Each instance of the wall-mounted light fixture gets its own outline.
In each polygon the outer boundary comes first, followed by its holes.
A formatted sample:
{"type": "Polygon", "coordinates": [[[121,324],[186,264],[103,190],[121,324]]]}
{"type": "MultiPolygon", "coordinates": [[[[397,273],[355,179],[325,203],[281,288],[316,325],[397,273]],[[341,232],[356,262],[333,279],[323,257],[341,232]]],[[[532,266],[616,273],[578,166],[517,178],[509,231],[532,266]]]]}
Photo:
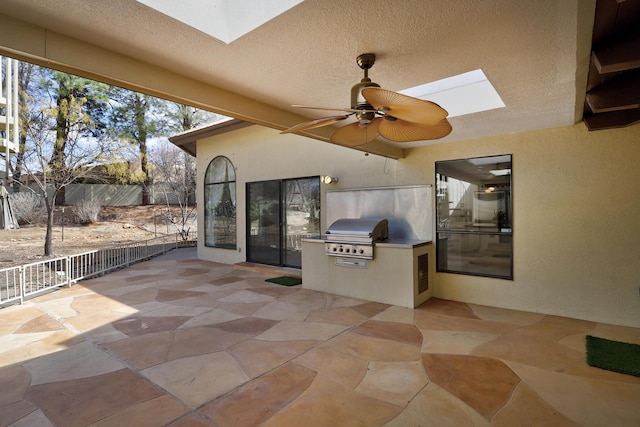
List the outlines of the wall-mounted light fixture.
{"type": "Polygon", "coordinates": [[[321,179],[323,183],[328,184],[332,184],[338,182],[339,178],[326,175],[325,176],[321,176],[321,179]]]}

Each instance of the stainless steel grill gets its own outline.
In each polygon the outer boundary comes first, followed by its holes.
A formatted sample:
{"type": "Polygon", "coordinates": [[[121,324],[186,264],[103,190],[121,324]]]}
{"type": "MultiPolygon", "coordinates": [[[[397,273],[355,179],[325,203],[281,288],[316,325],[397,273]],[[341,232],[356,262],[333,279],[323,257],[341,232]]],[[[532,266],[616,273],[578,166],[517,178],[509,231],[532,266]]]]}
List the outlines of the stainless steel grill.
{"type": "Polygon", "coordinates": [[[326,255],[353,258],[374,259],[374,243],[388,239],[388,220],[377,218],[344,218],[336,221],[326,230],[325,251],[326,255]]]}

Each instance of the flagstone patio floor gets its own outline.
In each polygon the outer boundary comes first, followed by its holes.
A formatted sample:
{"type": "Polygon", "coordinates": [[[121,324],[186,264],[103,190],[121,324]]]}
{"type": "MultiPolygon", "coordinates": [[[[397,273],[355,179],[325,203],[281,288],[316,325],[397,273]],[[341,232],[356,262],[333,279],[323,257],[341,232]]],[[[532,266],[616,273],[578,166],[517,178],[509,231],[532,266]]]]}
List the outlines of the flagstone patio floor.
{"type": "Polygon", "coordinates": [[[181,249],[151,260],[38,297],[22,305],[0,309],[0,426],[404,426],[640,426],[640,378],[592,368],[585,363],[585,334],[640,344],[640,329],[434,299],[413,310],[268,283],[264,272],[197,260],[194,249],[181,249]]]}

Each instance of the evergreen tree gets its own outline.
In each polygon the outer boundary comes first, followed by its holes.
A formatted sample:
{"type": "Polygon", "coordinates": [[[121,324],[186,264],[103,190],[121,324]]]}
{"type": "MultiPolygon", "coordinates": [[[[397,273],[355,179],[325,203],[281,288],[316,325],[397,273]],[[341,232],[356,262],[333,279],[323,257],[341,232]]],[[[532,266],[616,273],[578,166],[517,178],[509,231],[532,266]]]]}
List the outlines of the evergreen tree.
{"type": "Polygon", "coordinates": [[[148,150],[147,146],[149,138],[162,136],[167,128],[167,121],[162,113],[164,101],[151,96],[112,86],[109,93],[113,103],[113,107],[111,115],[111,126],[110,131],[114,137],[128,142],[137,146],[139,150],[139,158],[143,181],[142,204],[146,205],[150,204],[150,188],[152,181],[149,166],[148,150]]]}

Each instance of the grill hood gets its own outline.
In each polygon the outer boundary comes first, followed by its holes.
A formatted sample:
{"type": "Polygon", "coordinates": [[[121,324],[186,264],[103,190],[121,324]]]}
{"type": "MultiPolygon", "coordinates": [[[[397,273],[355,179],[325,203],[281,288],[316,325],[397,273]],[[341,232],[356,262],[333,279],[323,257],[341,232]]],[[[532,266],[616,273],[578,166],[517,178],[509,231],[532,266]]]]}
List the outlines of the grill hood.
{"type": "Polygon", "coordinates": [[[336,221],[327,228],[326,233],[327,240],[342,241],[355,241],[371,243],[388,239],[388,220],[379,218],[343,218],[336,221]]]}

